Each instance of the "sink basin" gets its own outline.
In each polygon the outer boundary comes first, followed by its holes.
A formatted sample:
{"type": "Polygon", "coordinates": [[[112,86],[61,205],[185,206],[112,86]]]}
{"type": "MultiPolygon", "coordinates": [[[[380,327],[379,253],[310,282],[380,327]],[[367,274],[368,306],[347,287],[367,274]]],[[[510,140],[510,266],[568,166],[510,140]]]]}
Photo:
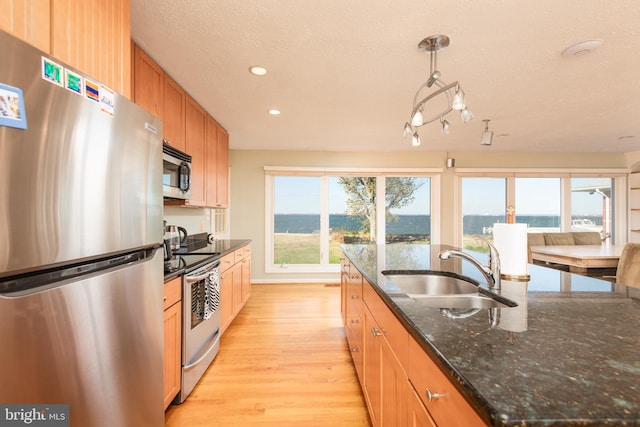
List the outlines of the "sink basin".
{"type": "Polygon", "coordinates": [[[387,292],[392,294],[396,288],[400,297],[409,297],[421,305],[428,307],[458,309],[506,308],[518,306],[516,303],[479,286],[475,283],[453,274],[444,272],[424,270],[405,271],[399,270],[388,270],[382,272],[389,282],[387,292]]]}
{"type": "Polygon", "coordinates": [[[421,296],[412,296],[412,299],[418,303],[427,307],[442,308],[465,309],[500,308],[506,308],[513,307],[514,305],[502,302],[490,297],[479,294],[457,294],[459,295],[421,296]]]}
{"type": "Polygon", "coordinates": [[[457,277],[430,272],[412,273],[407,274],[406,272],[398,273],[392,271],[382,272],[388,280],[397,288],[410,297],[436,296],[447,295],[474,294],[478,293],[478,286],[475,284],[457,277]]]}

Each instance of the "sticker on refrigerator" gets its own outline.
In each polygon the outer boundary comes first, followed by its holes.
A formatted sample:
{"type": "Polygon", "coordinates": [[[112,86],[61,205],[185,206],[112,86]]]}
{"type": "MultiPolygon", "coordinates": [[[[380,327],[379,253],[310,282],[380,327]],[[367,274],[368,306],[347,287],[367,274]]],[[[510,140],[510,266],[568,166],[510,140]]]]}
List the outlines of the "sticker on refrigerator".
{"type": "Polygon", "coordinates": [[[0,126],[5,126],[23,129],[27,129],[26,113],[24,103],[23,91],[19,88],[0,83],[0,126]]]}
{"type": "Polygon", "coordinates": [[[63,67],[51,60],[43,56],[42,59],[42,78],[61,87],[64,87],[63,80],[63,67]]]}
{"type": "Polygon", "coordinates": [[[83,95],[84,84],[83,83],[83,77],[80,75],[68,69],[65,69],[65,87],[69,90],[79,95],[83,95]]]}
{"type": "Polygon", "coordinates": [[[114,92],[110,89],[102,85],[100,87],[100,102],[102,111],[112,116],[114,112],[114,92]]]}
{"type": "Polygon", "coordinates": [[[84,79],[85,93],[86,98],[96,102],[100,101],[99,94],[100,96],[100,85],[97,83],[86,78],[84,79]]]}

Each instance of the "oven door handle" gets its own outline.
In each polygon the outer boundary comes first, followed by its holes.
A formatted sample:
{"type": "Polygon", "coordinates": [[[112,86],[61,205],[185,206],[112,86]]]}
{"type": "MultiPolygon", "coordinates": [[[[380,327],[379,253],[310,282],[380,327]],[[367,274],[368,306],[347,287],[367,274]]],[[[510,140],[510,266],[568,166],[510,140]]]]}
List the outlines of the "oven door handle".
{"type": "Polygon", "coordinates": [[[209,277],[211,273],[212,272],[208,272],[201,275],[193,276],[185,276],[185,280],[187,284],[189,284],[197,282],[205,279],[209,277]]]}
{"type": "Polygon", "coordinates": [[[205,359],[210,352],[215,348],[219,338],[219,330],[215,330],[217,331],[211,336],[214,338],[213,340],[205,352],[199,358],[192,362],[188,364],[183,366],[183,371],[187,371],[191,369],[197,365],[204,359],[205,359]]]}

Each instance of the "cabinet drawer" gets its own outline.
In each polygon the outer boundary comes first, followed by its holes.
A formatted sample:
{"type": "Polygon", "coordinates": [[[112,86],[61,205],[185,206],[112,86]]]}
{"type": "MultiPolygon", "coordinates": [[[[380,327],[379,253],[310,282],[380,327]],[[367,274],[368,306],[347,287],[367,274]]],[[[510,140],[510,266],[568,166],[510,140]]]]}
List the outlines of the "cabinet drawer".
{"type": "Polygon", "coordinates": [[[234,251],[234,262],[237,263],[242,261],[244,257],[244,253],[242,248],[241,248],[234,251]]]}
{"type": "Polygon", "coordinates": [[[234,252],[226,254],[222,257],[220,261],[220,265],[219,269],[221,273],[227,270],[235,264],[235,257],[234,252]]]}
{"type": "Polygon", "coordinates": [[[439,368],[414,339],[409,337],[409,363],[408,376],[421,400],[433,418],[439,426],[463,427],[480,426],[487,426],[439,368]]]}
{"type": "Polygon", "coordinates": [[[164,308],[165,310],[173,305],[177,302],[181,300],[182,288],[182,277],[180,276],[167,281],[164,285],[164,308]]]}

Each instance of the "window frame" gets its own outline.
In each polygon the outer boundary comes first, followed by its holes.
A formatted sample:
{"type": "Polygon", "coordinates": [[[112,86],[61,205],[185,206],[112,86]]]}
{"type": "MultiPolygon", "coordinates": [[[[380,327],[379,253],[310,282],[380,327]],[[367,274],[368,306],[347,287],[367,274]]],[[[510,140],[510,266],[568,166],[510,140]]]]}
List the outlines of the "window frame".
{"type": "MultiPolygon", "coordinates": [[[[440,240],[441,182],[442,168],[332,168],[264,166],[265,178],[265,273],[337,273],[340,269],[340,264],[330,264],[328,252],[329,236],[328,217],[329,213],[327,197],[329,177],[366,176],[379,178],[394,177],[423,177],[430,178],[431,211],[430,216],[431,238],[432,244],[438,244],[440,240]],[[274,207],[275,180],[276,176],[321,176],[321,202],[320,206],[321,220],[320,240],[321,259],[319,264],[274,264],[274,207]]],[[[385,227],[384,214],[384,209],[377,209],[376,236],[384,236],[385,227]]],[[[385,201],[385,187],[377,181],[376,190],[378,195],[377,200],[385,201]]]]}
{"type": "Polygon", "coordinates": [[[614,229],[610,243],[623,244],[628,241],[627,218],[627,202],[628,194],[627,185],[629,169],[574,169],[570,168],[556,169],[548,169],[516,168],[512,169],[496,168],[477,169],[473,168],[459,168],[455,170],[454,189],[454,213],[457,218],[454,229],[454,239],[455,245],[462,246],[463,242],[462,217],[462,178],[474,178],[493,177],[506,179],[506,205],[515,205],[515,178],[559,178],[561,189],[561,206],[560,231],[571,231],[571,178],[610,178],[614,181],[613,204],[611,208],[613,212],[614,229]]]}

